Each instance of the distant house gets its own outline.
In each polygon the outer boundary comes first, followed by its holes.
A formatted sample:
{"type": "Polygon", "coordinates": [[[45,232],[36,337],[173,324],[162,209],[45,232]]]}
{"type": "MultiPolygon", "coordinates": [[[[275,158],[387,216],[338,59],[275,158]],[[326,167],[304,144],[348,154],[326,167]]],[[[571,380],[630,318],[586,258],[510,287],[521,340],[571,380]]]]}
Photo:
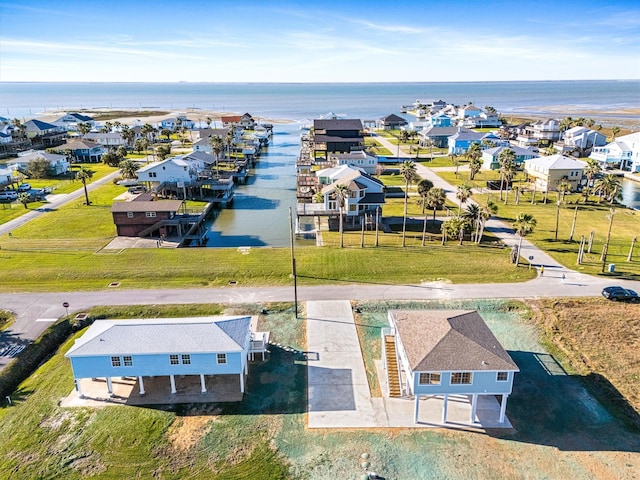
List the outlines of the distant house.
{"type": "MultiPolygon", "coordinates": [[[[65,355],[70,361],[77,392],[83,399],[82,380],[105,378],[107,394],[113,395],[113,377],[137,377],[139,395],[146,395],[144,380],[157,377],[167,383],[161,388],[175,400],[182,393],[206,393],[214,375],[237,376],[239,383],[239,392],[244,392],[252,339],[250,316],[231,316],[225,317],[167,318],[118,320],[96,320],[74,344],[65,355]],[[199,377],[199,388],[193,392],[184,392],[185,378],[189,376],[199,377]]],[[[155,386],[160,383],[154,379],[155,386]]]]}
{"type": "Polygon", "coordinates": [[[585,163],[559,154],[546,156],[526,160],[524,164],[524,172],[534,181],[537,190],[546,192],[556,190],[559,184],[565,181],[571,185],[571,191],[575,191],[583,178],[585,163]]]}
{"type": "Polygon", "coordinates": [[[457,132],[447,138],[448,153],[458,155],[464,154],[472,143],[481,143],[482,139],[487,135],[481,132],[469,131],[463,131],[460,127],[457,132]]]}
{"type": "Polygon", "coordinates": [[[33,119],[24,123],[26,136],[35,144],[36,143],[52,146],[62,143],[67,135],[67,131],[64,127],[39,120],[33,119]]]}
{"type": "Polygon", "coordinates": [[[452,118],[444,113],[439,111],[427,117],[426,121],[429,127],[452,127],[452,118]]]}
{"type": "Polygon", "coordinates": [[[419,134],[419,142],[421,147],[428,147],[431,145],[438,148],[443,148],[448,146],[448,138],[460,131],[465,132],[471,132],[471,130],[455,126],[434,126],[434,127],[423,129],[419,134]]]}
{"type": "Polygon", "coordinates": [[[514,161],[520,167],[524,162],[526,160],[537,157],[538,155],[530,149],[516,146],[502,146],[486,149],[482,151],[483,169],[488,170],[495,170],[500,168],[499,161],[499,157],[503,150],[510,149],[514,152],[515,156],[514,161]]]}
{"type": "Polygon", "coordinates": [[[0,144],[4,144],[7,145],[11,143],[12,143],[13,140],[12,135],[6,133],[0,132],[0,144]]]}
{"type": "Polygon", "coordinates": [[[241,116],[239,123],[239,126],[245,130],[254,130],[256,126],[256,122],[254,118],[248,113],[246,113],[241,116]]]}
{"type": "Polygon", "coordinates": [[[346,165],[358,168],[371,175],[375,174],[378,166],[378,160],[376,156],[370,155],[363,151],[355,151],[357,152],[343,153],[334,153],[329,155],[329,161],[337,166],[342,165],[346,165]]]}
{"type": "Polygon", "coordinates": [[[377,127],[381,129],[388,130],[398,130],[401,126],[405,126],[409,123],[405,119],[395,114],[391,114],[381,118],[377,122],[377,127]]]}
{"type": "Polygon", "coordinates": [[[191,168],[190,164],[183,159],[174,157],[158,162],[148,164],[144,166],[137,171],[138,179],[141,182],[150,182],[156,185],[166,182],[185,182],[189,183],[197,178],[197,172],[195,168],[191,168]]]}
{"type": "Polygon", "coordinates": [[[525,130],[523,134],[518,135],[517,140],[519,146],[525,147],[531,145],[536,145],[542,142],[553,142],[559,140],[561,136],[560,127],[560,122],[555,119],[547,119],[545,120],[540,120],[530,125],[525,126],[525,130]]]}
{"type": "Polygon", "coordinates": [[[470,104],[465,106],[458,108],[458,119],[463,120],[470,118],[480,117],[483,110],[475,105],[470,104]]]}
{"type": "Polygon", "coordinates": [[[492,114],[482,111],[479,116],[469,117],[464,119],[462,124],[466,127],[471,128],[496,128],[501,126],[502,124],[497,114],[492,114]]]}
{"type": "Polygon", "coordinates": [[[612,142],[602,147],[594,147],[589,157],[596,160],[605,168],[610,168],[614,167],[633,172],[640,172],[640,132],[636,132],[619,137],[612,142]]]}
{"type": "Polygon", "coordinates": [[[590,153],[592,148],[606,145],[606,136],[596,131],[580,126],[576,126],[565,131],[562,140],[554,144],[554,146],[561,154],[566,153],[573,153],[578,156],[590,153]]]}
{"type": "MultiPolygon", "coordinates": [[[[171,236],[174,232],[170,231],[169,225],[165,225],[163,230],[149,228],[161,222],[163,222],[173,219],[177,214],[183,204],[183,200],[153,200],[151,196],[144,194],[132,201],[114,202],[111,209],[114,223],[116,227],[118,236],[127,236],[131,237],[146,236],[157,231],[159,235],[171,236]],[[148,229],[149,233],[145,233],[148,229]]],[[[175,232],[175,234],[181,237],[182,232],[175,232]]]]}
{"type": "Polygon", "coordinates": [[[108,148],[116,148],[120,146],[127,146],[127,142],[122,136],[121,132],[110,132],[106,133],[98,132],[89,132],[83,136],[84,139],[91,141],[108,148]]]}
{"type": "Polygon", "coordinates": [[[88,124],[93,128],[95,125],[95,121],[92,117],[75,112],[70,112],[57,119],[51,123],[64,127],[67,131],[76,131],[78,123],[84,123],[88,124]]]}
{"type": "Polygon", "coordinates": [[[479,397],[485,396],[492,401],[494,396],[500,396],[499,422],[504,424],[507,400],[512,391],[514,374],[520,370],[476,311],[450,310],[428,310],[414,311],[403,310],[388,312],[389,328],[382,328],[382,355],[384,367],[388,374],[390,396],[415,396],[414,422],[418,423],[420,397],[439,396],[443,397],[442,423],[446,423],[448,402],[452,396],[458,401],[464,398],[471,404],[470,422],[475,422],[479,397]]]}
{"type": "Polygon", "coordinates": [[[74,139],[72,140],[68,140],[66,143],[55,148],[55,151],[60,152],[65,152],[66,150],[70,150],[75,162],[82,163],[100,163],[102,156],[109,150],[94,142],[87,140],[74,139]]]}
{"type": "Polygon", "coordinates": [[[364,149],[363,125],[361,119],[340,119],[318,120],[314,120],[313,129],[309,135],[310,148],[312,152],[312,157],[326,157],[330,153],[347,153],[353,151],[364,149]]]}
{"type": "Polygon", "coordinates": [[[173,130],[179,126],[184,127],[188,129],[193,129],[195,126],[195,122],[189,119],[185,116],[179,116],[167,118],[161,121],[160,124],[161,129],[166,129],[173,130]]]}
{"type": "MultiPolygon", "coordinates": [[[[345,185],[349,192],[348,198],[345,199],[344,214],[354,219],[353,224],[356,224],[355,219],[360,218],[366,213],[372,214],[385,203],[384,185],[382,182],[358,169],[344,165],[336,168],[344,168],[343,173],[330,184],[322,188],[325,210],[330,211],[338,211],[339,207],[335,195],[336,186],[341,185],[345,185]]],[[[318,177],[322,183],[323,171],[318,171],[318,177]]]]}
{"type": "Polygon", "coordinates": [[[5,187],[5,186],[13,184],[15,180],[14,177],[14,170],[10,168],[0,168],[0,187],[5,187]]]}
{"type": "Polygon", "coordinates": [[[45,159],[49,164],[49,174],[54,176],[66,174],[70,167],[69,161],[65,155],[49,153],[44,151],[30,151],[19,154],[18,158],[10,160],[6,163],[9,167],[23,172],[27,171],[30,162],[36,159],[41,158],[45,159]]]}

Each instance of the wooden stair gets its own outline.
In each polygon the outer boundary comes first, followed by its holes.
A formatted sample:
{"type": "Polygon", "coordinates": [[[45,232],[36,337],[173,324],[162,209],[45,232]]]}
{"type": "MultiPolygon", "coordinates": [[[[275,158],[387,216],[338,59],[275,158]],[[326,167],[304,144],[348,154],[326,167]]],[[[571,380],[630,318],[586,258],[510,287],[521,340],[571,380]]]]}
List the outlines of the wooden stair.
{"type": "Polygon", "coordinates": [[[385,346],[387,370],[387,376],[389,387],[389,397],[401,397],[401,391],[396,351],[395,337],[392,335],[385,335],[385,346]]]}

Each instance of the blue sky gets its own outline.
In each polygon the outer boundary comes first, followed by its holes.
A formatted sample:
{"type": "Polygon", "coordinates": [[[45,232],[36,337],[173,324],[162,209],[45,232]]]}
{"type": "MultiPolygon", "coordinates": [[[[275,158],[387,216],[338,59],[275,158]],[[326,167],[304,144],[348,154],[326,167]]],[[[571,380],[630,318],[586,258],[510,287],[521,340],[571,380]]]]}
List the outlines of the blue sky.
{"type": "Polygon", "coordinates": [[[126,1],[26,0],[18,4],[0,1],[0,81],[78,81],[321,82],[464,81],[587,79],[640,79],[640,7],[637,1],[482,1],[397,0],[289,2],[251,1],[126,1]]]}

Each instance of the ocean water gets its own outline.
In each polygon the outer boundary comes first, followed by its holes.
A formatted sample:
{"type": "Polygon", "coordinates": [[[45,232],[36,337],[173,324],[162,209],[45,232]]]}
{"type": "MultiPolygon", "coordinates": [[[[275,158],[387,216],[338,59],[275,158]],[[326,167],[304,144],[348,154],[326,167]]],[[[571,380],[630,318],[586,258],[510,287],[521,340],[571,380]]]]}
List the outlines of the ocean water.
{"type": "MultiPolygon", "coordinates": [[[[317,117],[330,111],[353,118],[374,119],[392,113],[398,113],[401,105],[410,104],[417,99],[424,101],[441,99],[450,103],[461,104],[472,102],[479,106],[491,105],[503,114],[547,113],[556,114],[566,106],[588,112],[590,117],[597,118],[601,112],[640,108],[640,80],[622,81],[475,82],[421,83],[364,83],[358,84],[340,83],[306,84],[270,83],[0,83],[0,116],[11,118],[28,118],[54,110],[72,110],[85,108],[162,109],[183,109],[192,108],[243,113],[279,119],[299,120],[317,117]]],[[[631,118],[640,121],[637,114],[620,114],[620,118],[631,118]]]]}

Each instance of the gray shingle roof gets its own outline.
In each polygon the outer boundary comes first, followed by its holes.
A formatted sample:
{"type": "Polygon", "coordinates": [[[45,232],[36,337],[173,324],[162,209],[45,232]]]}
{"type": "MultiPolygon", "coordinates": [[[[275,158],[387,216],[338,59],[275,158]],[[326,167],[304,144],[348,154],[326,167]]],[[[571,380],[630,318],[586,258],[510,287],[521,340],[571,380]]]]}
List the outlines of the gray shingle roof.
{"type": "Polygon", "coordinates": [[[175,353],[205,353],[242,351],[245,340],[250,333],[251,317],[199,317],[189,318],[129,320],[97,320],[75,343],[65,356],[72,357],[133,354],[137,355],[175,353]]]}
{"type": "Polygon", "coordinates": [[[451,310],[425,310],[421,311],[390,311],[392,318],[406,353],[412,371],[519,371],[517,366],[490,330],[480,315],[475,311],[451,310]]]}
{"type": "Polygon", "coordinates": [[[339,130],[362,130],[363,126],[360,119],[329,119],[325,120],[314,120],[314,130],[330,130],[334,131],[339,130]]]}

